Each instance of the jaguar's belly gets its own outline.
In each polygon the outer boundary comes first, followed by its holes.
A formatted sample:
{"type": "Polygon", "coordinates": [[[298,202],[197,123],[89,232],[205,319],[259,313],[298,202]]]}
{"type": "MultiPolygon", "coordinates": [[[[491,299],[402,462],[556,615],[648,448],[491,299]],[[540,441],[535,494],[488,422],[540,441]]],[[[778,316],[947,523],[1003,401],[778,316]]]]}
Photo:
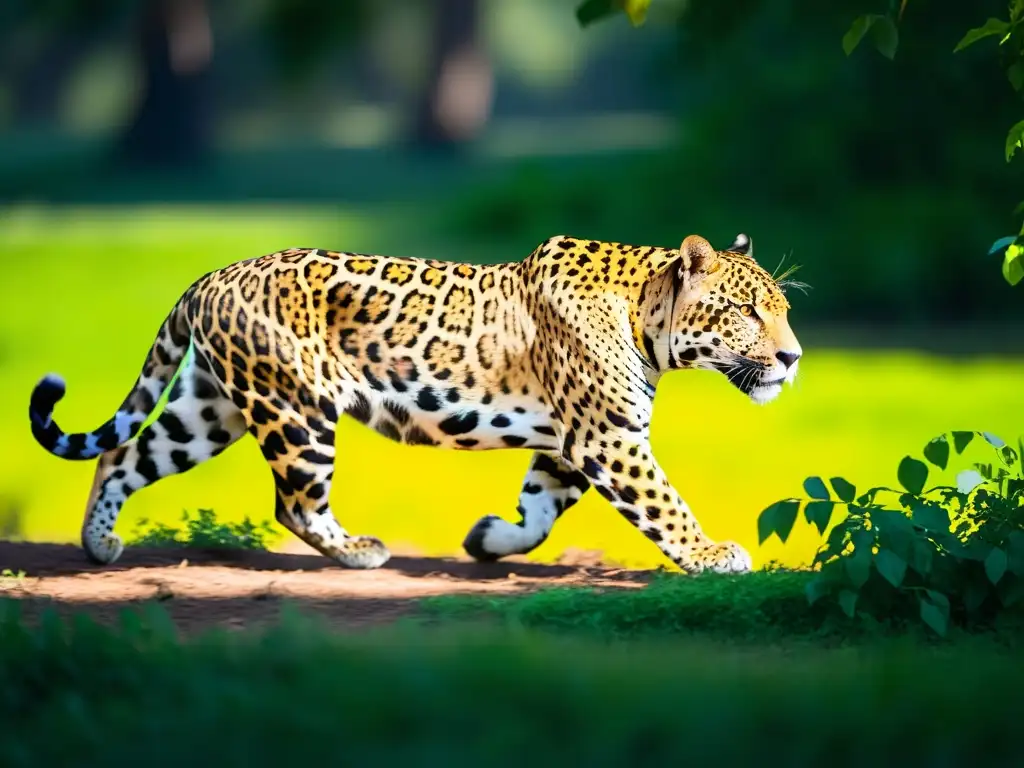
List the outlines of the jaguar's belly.
{"type": "Polygon", "coordinates": [[[539,400],[510,395],[484,396],[478,399],[460,395],[456,400],[452,393],[426,386],[404,392],[381,392],[365,387],[355,390],[344,412],[390,439],[410,445],[423,445],[454,449],[479,450],[522,448],[546,451],[557,451],[558,441],[547,410],[539,400]]]}

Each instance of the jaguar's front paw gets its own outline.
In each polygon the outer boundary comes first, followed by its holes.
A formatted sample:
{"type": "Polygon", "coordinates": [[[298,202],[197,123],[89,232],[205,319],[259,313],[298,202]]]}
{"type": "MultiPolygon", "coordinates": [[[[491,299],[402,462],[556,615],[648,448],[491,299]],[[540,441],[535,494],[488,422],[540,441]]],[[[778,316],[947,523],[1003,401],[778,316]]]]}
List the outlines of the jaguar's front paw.
{"type": "Polygon", "coordinates": [[[723,542],[710,545],[693,553],[692,563],[697,567],[693,570],[700,571],[708,570],[717,573],[744,573],[752,571],[752,559],[749,553],[739,545],[733,542],[723,542]]]}
{"type": "Polygon", "coordinates": [[[377,537],[367,536],[358,536],[349,539],[333,553],[334,558],[345,567],[355,569],[376,569],[387,563],[391,555],[387,547],[377,537]]]}
{"type": "Polygon", "coordinates": [[[86,555],[92,562],[102,565],[109,565],[118,560],[124,550],[123,540],[116,533],[91,530],[85,530],[82,536],[82,544],[86,555]]]}

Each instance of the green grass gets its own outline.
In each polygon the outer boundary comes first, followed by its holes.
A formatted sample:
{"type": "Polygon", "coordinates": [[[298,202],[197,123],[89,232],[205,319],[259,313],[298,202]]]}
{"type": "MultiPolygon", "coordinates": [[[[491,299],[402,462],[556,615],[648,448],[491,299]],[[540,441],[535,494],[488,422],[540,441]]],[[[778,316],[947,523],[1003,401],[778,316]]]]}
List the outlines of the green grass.
{"type": "Polygon", "coordinates": [[[140,520],[133,534],[126,543],[131,546],[206,548],[222,548],[260,550],[266,550],[269,542],[279,533],[265,519],[255,524],[247,517],[237,523],[220,521],[212,510],[200,509],[194,517],[187,511],[183,512],[181,519],[183,525],[179,527],[145,520],[140,520]]]}
{"type": "MultiPolygon", "coordinates": [[[[0,434],[5,435],[5,459],[0,469],[0,529],[30,540],[76,541],[92,476],[93,462],[67,463],[44,453],[31,439],[26,413],[29,391],[42,374],[55,370],[66,377],[69,392],[55,416],[68,431],[93,429],[122,401],[168,308],[198,275],[233,261],[295,245],[459,258],[521,258],[535,244],[508,237],[499,250],[477,251],[469,239],[442,239],[424,223],[432,209],[426,204],[419,210],[270,206],[171,206],[88,208],[12,208],[0,212],[0,259],[5,267],[0,296],[0,434]]],[[[773,540],[758,548],[756,523],[759,510],[798,491],[807,474],[841,475],[861,485],[893,484],[900,457],[919,452],[928,439],[948,429],[986,429],[1008,438],[1024,433],[1024,411],[1016,407],[1024,365],[1020,357],[966,356],[959,346],[946,356],[893,348],[894,329],[878,336],[879,349],[844,349],[802,316],[797,295],[791,323],[807,343],[798,383],[767,408],[751,404],[715,373],[681,373],[666,377],[659,389],[652,428],[653,445],[663,466],[712,538],[736,540],[751,550],[758,564],[775,559],[790,565],[808,561],[820,539],[809,526],[800,525],[785,546],[773,540]]],[[[331,501],[346,529],[432,554],[453,554],[474,522],[485,513],[512,515],[529,457],[527,451],[450,452],[397,445],[348,419],[339,428],[338,466],[331,501]]],[[[129,533],[141,519],[175,525],[182,508],[213,508],[227,522],[273,520],[273,480],[254,441],[248,437],[212,461],[144,490],[127,503],[118,530],[129,533]]],[[[533,557],[550,560],[568,547],[600,549],[619,562],[648,567],[664,563],[658,550],[592,492],[568,513],[533,557]]]]}
{"type": "Polygon", "coordinates": [[[223,766],[270,766],[290,763],[460,766],[575,765],[599,766],[679,763],[758,764],[767,757],[789,766],[967,764],[985,751],[987,764],[1012,764],[1023,756],[1017,727],[1024,669],[1013,654],[957,647],[836,649],[803,655],[774,648],[732,649],[701,641],[601,643],[522,632],[509,634],[462,627],[431,631],[411,626],[342,637],[293,616],[261,632],[207,634],[184,641],[177,640],[161,608],[143,615],[127,613],[122,627],[107,630],[82,619],[66,623],[49,616],[39,627],[27,628],[9,614],[0,620],[0,716],[5,726],[0,765],[173,766],[194,763],[223,766]]]}
{"type": "Polygon", "coordinates": [[[826,647],[852,644],[867,646],[890,637],[923,644],[989,643],[1006,647],[1020,647],[1024,638],[1024,612],[1007,613],[996,623],[969,631],[955,628],[943,641],[926,629],[916,614],[916,604],[879,622],[863,616],[848,618],[834,601],[821,600],[810,606],[805,591],[811,571],[764,570],[741,576],[706,574],[697,577],[663,573],[642,589],[551,588],[525,594],[493,596],[455,594],[426,598],[420,602],[425,616],[447,620],[473,619],[492,622],[499,626],[545,630],[604,639],[669,638],[687,637],[720,643],[760,647],[764,645],[826,647]]]}

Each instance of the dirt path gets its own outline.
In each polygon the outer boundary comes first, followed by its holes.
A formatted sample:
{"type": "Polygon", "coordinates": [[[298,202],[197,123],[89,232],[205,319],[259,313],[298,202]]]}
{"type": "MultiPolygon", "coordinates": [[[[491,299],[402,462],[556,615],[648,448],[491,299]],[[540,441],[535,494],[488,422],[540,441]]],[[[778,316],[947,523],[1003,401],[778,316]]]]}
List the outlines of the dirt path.
{"type": "Polygon", "coordinates": [[[236,628],[255,626],[276,618],[285,602],[327,619],[340,630],[387,622],[412,612],[416,598],[451,593],[511,593],[555,585],[638,587],[646,582],[652,572],[623,570],[601,563],[599,553],[570,553],[557,564],[536,564],[521,559],[483,565],[468,560],[395,555],[384,568],[373,571],[349,571],[314,553],[261,552],[131,548],[112,566],[90,565],[79,547],[70,545],[0,542],[0,568],[26,572],[21,579],[0,579],[0,594],[22,600],[23,616],[31,621],[47,606],[62,613],[87,612],[102,621],[116,620],[122,609],[160,600],[181,631],[189,632],[213,626],[236,628]]]}

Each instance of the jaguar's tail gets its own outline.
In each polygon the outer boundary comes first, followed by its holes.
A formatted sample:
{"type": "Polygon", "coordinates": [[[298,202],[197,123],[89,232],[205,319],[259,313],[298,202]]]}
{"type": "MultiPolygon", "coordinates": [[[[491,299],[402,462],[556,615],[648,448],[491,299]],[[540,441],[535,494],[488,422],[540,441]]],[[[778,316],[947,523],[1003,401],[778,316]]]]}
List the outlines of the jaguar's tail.
{"type": "Polygon", "coordinates": [[[52,454],[70,460],[85,460],[94,458],[127,442],[138,433],[176,372],[188,349],[191,337],[189,318],[189,304],[195,289],[193,285],[175,305],[162,325],[143,365],[142,370],[131,391],[113,416],[93,432],[67,434],[57,425],[52,416],[55,405],[64,396],[66,389],[63,379],[55,374],[46,375],[35,387],[31,396],[29,411],[33,436],[40,445],[52,454]]]}

